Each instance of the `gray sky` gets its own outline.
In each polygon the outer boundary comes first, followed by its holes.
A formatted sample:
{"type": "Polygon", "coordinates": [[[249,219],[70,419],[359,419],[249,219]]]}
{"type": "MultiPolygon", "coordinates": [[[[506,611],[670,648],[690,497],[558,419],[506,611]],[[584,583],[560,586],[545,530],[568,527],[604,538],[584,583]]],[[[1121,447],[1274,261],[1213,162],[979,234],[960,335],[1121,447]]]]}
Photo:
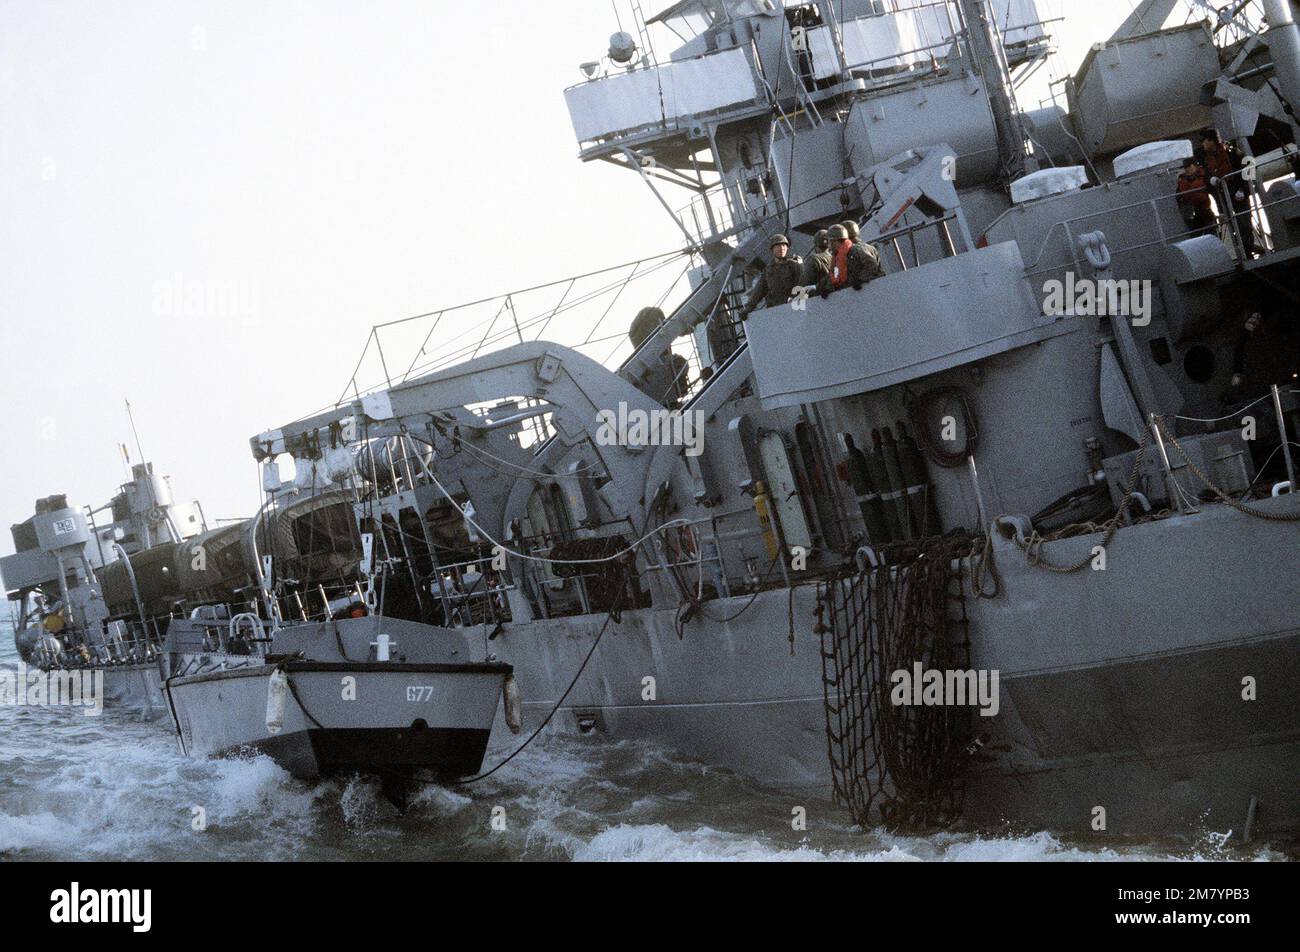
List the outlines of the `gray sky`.
{"type": "MultiPolygon", "coordinates": [[[[7,432],[0,467],[0,526],[23,520],[37,497],[66,491],[75,505],[105,503],[125,476],[117,443],[133,444],[122,403],[130,398],[145,450],[183,498],[200,498],[209,518],[249,515],[258,505],[258,477],[246,445],[249,436],[332,403],[340,395],[372,324],[679,248],[683,238],[635,175],[601,163],[580,164],[561,90],[582,79],[576,64],[600,56],[615,25],[609,0],[568,0],[564,3],[305,0],[193,2],[178,0],[0,0],[0,389],[7,432]]],[[[1130,11],[1128,0],[1078,4],[1045,0],[1043,16],[1067,16],[1055,76],[1073,70],[1089,42],[1102,38],[1130,11]]],[[[610,329],[621,331],[643,301],[629,301],[610,329]]],[[[13,551],[4,531],[0,551],[13,551]]]]}

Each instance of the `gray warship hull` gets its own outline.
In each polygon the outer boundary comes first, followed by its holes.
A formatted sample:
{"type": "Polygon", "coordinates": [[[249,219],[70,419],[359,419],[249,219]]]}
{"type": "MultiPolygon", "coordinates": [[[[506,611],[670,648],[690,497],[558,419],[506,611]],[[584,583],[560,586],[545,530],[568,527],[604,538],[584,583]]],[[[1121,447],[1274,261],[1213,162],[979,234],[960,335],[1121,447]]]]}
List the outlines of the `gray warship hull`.
{"type": "MultiPolygon", "coordinates": [[[[1260,560],[1259,551],[1292,551],[1294,528],[1276,523],[1266,529],[1225,507],[1210,507],[1195,515],[1126,529],[1108,570],[1056,576],[1030,564],[1016,545],[999,539],[995,555],[1004,590],[996,601],[970,600],[971,664],[1000,672],[1000,709],[995,717],[973,716],[974,732],[989,735],[965,772],[964,818],[974,826],[1091,832],[1100,805],[1110,833],[1242,832],[1249,811],[1259,835],[1293,834],[1300,829],[1300,715],[1290,688],[1300,679],[1300,630],[1293,607],[1300,602],[1300,576],[1291,560],[1260,560]],[[1243,671],[1259,683],[1256,700],[1243,699],[1243,671]],[[1277,595],[1265,603],[1242,596],[1259,591],[1277,595]]],[[[692,760],[723,766],[794,795],[829,800],[832,791],[820,642],[810,623],[817,605],[814,586],[760,592],[738,620],[725,624],[707,616],[687,623],[678,637],[675,611],[627,611],[599,648],[553,723],[596,742],[638,738],[666,744],[692,760]],[[655,676],[655,700],[644,699],[647,674],[655,676]]],[[[555,705],[600,628],[599,618],[510,625],[500,640],[519,677],[527,730],[555,705]]],[[[1090,551],[1098,535],[1048,543],[1042,555],[1063,563],[1090,551]]],[[[745,607],[750,595],[710,603],[709,615],[725,619],[745,607]]],[[[1300,501],[1284,497],[1271,503],[1277,513],[1300,510],[1300,501]]]]}

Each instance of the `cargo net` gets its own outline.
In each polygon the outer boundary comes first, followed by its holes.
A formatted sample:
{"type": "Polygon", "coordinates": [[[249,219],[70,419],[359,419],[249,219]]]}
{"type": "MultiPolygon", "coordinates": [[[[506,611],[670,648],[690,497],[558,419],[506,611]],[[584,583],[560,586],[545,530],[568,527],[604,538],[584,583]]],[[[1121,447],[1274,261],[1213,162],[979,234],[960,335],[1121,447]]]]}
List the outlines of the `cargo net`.
{"type": "Polygon", "coordinates": [[[916,661],[926,670],[968,670],[970,653],[963,559],[970,547],[946,538],[932,540],[913,551],[905,563],[860,569],[856,564],[820,585],[817,629],[821,638],[827,737],[835,803],[847,808],[862,827],[878,824],[901,831],[948,826],[960,816],[964,794],[963,773],[971,731],[971,708],[967,705],[894,705],[892,673],[902,669],[913,675],[916,661]]]}

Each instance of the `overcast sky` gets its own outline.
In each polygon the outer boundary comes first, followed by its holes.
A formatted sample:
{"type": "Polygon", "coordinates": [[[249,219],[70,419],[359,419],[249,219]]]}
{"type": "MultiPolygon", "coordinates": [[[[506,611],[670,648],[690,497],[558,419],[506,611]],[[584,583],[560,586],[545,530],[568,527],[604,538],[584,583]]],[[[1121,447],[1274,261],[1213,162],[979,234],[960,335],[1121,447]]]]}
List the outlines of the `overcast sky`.
{"type": "MultiPolygon", "coordinates": [[[[0,0],[0,387],[6,432],[0,459],[0,527],[26,519],[36,497],[64,491],[75,505],[105,503],[125,477],[117,444],[134,447],[123,406],[130,399],[145,452],[172,480],[178,497],[201,499],[209,519],[249,515],[258,505],[258,477],[247,448],[248,437],[336,401],[372,324],[679,248],[683,238],[637,176],[602,163],[580,164],[561,90],[581,79],[577,64],[600,57],[616,25],[609,0],[450,3],[437,0],[220,0],[0,0]],[[186,291],[196,285],[210,291],[201,303],[186,291]]],[[[1055,76],[1073,71],[1088,43],[1103,37],[1130,11],[1128,0],[1080,4],[1046,0],[1043,15],[1066,17],[1055,76]]],[[[620,330],[643,301],[630,301],[627,314],[611,317],[620,330]]],[[[4,531],[0,551],[13,551],[4,531]]]]}

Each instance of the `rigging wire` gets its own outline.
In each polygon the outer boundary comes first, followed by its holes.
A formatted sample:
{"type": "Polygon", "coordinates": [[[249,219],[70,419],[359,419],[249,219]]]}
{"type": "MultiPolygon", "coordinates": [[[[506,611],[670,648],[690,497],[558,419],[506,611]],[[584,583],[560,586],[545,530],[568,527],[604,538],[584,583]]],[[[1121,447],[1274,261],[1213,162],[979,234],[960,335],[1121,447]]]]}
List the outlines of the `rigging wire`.
{"type": "MultiPolygon", "coordinates": [[[[499,551],[523,560],[547,564],[571,565],[586,564],[603,564],[615,561],[634,551],[643,543],[666,529],[679,525],[691,525],[691,519],[677,519],[661,525],[654,530],[644,534],[629,546],[611,555],[599,558],[583,559],[550,559],[516,551],[506,546],[497,540],[460,506],[423,460],[418,455],[416,458],[426,476],[465,520],[471,526],[499,551]]],[[[432,445],[418,436],[407,434],[414,441],[432,445]]]]}
{"type": "Polygon", "coordinates": [[[565,690],[539,725],[517,748],[490,769],[473,777],[455,782],[458,787],[484,780],[505,766],[521,753],[540,735],[563,705],[587,667],[610,625],[620,610],[626,590],[626,571],[620,574],[619,594],[613,605],[607,613],[606,617],[591,646],[565,690]]]}
{"type": "Polygon", "coordinates": [[[1214,418],[1199,418],[1183,416],[1175,414],[1173,416],[1174,419],[1192,422],[1211,424],[1227,420],[1265,400],[1270,399],[1271,394],[1266,394],[1223,416],[1214,418]]]}
{"type": "Polygon", "coordinates": [[[460,446],[481,457],[485,456],[491,459],[511,467],[518,472],[513,473],[500,469],[484,460],[483,464],[498,473],[510,477],[528,476],[540,479],[553,480],[572,478],[580,478],[603,468],[594,464],[590,464],[570,473],[553,473],[540,470],[529,469],[497,456],[479,447],[475,447],[467,441],[461,439],[460,446]]]}

